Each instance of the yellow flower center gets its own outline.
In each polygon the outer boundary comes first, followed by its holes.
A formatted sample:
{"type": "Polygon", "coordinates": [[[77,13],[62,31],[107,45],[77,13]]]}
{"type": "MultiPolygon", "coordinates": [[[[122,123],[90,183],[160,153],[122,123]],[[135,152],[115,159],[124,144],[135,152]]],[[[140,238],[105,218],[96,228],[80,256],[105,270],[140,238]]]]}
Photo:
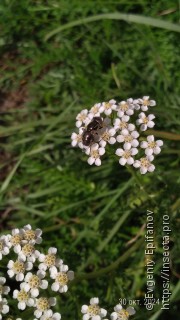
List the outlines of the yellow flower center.
{"type": "Polygon", "coordinates": [[[66,273],[60,272],[56,277],[56,282],[57,282],[61,285],[63,286],[67,284],[68,282],[68,278],[66,273]]]}
{"type": "Polygon", "coordinates": [[[24,234],[24,239],[28,241],[33,240],[37,237],[36,236],[35,231],[31,230],[26,230],[24,234]]]}
{"type": "Polygon", "coordinates": [[[45,256],[45,260],[44,263],[49,267],[53,266],[54,264],[55,266],[55,262],[56,258],[55,255],[51,254],[49,254],[45,256]]]}
{"type": "Polygon", "coordinates": [[[143,119],[143,123],[146,124],[147,124],[149,120],[147,119],[149,118],[145,117],[143,119]]]}
{"type": "Polygon", "coordinates": [[[129,151],[125,151],[123,155],[124,158],[127,159],[131,156],[131,152],[129,151]]]}
{"type": "Polygon", "coordinates": [[[21,243],[22,237],[21,236],[17,234],[17,235],[12,236],[11,238],[11,242],[13,246],[14,246],[21,243]]]}
{"type": "Polygon", "coordinates": [[[144,100],[143,103],[144,106],[149,106],[150,105],[150,101],[148,100],[144,100]]]}
{"type": "Polygon", "coordinates": [[[83,122],[86,118],[86,114],[81,113],[83,114],[78,115],[78,120],[83,122]]]}
{"type": "Polygon", "coordinates": [[[95,114],[99,112],[99,108],[96,106],[94,106],[91,108],[91,112],[95,114]]]}
{"type": "Polygon", "coordinates": [[[127,103],[123,103],[121,104],[120,105],[120,109],[123,111],[127,111],[129,107],[127,103]]]}
{"type": "Polygon", "coordinates": [[[29,280],[28,282],[31,288],[38,288],[40,284],[40,279],[37,277],[39,276],[33,275],[32,276],[29,280]]]}
{"type": "Polygon", "coordinates": [[[98,150],[92,150],[91,152],[91,156],[96,159],[99,158],[99,154],[98,150]]]}
{"type": "Polygon", "coordinates": [[[105,110],[106,109],[110,109],[111,108],[111,104],[106,102],[104,105],[105,110]]]}
{"type": "Polygon", "coordinates": [[[33,255],[31,254],[35,251],[34,246],[33,246],[29,244],[25,244],[27,245],[23,246],[22,251],[23,252],[25,256],[28,256],[33,255]]]}
{"type": "Polygon", "coordinates": [[[120,129],[124,129],[127,128],[127,122],[121,121],[119,125],[120,129]]]}
{"type": "Polygon", "coordinates": [[[150,164],[150,162],[146,159],[148,158],[141,158],[140,161],[141,162],[141,166],[148,168],[150,164]]]}
{"type": "Polygon", "coordinates": [[[118,320],[127,320],[129,317],[129,313],[124,309],[123,309],[119,311],[118,314],[118,320]]]}
{"type": "Polygon", "coordinates": [[[14,273],[18,274],[19,273],[24,273],[25,271],[24,263],[19,261],[18,261],[14,262],[13,268],[14,272],[14,273]]]}
{"type": "Polygon", "coordinates": [[[153,141],[149,143],[148,142],[148,147],[151,148],[155,148],[156,144],[157,143],[153,141]]]}
{"type": "Polygon", "coordinates": [[[124,141],[127,142],[131,142],[133,139],[131,135],[126,135],[128,136],[124,136],[124,141]]]}
{"type": "Polygon", "coordinates": [[[99,315],[100,311],[100,307],[97,305],[90,305],[88,308],[88,312],[90,316],[92,316],[99,315]]]}
{"type": "Polygon", "coordinates": [[[23,301],[27,301],[29,297],[29,293],[27,291],[26,293],[24,289],[23,289],[18,293],[17,297],[18,301],[23,302],[23,301]]]}
{"type": "Polygon", "coordinates": [[[47,298],[39,298],[37,302],[37,309],[41,311],[44,311],[49,309],[50,307],[50,305],[47,298]]]}
{"type": "Polygon", "coordinates": [[[76,142],[81,142],[82,140],[82,135],[78,134],[76,140],[78,141],[76,142]]]}

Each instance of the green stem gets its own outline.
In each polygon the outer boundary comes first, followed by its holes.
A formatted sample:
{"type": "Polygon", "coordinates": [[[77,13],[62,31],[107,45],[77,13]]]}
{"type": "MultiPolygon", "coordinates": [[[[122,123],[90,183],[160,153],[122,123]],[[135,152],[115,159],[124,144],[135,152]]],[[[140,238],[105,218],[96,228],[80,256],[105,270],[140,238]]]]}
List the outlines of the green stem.
{"type": "Polygon", "coordinates": [[[97,271],[92,272],[90,273],[86,273],[78,274],[75,279],[75,280],[72,281],[72,285],[80,281],[85,280],[92,279],[103,276],[108,273],[113,271],[118,268],[119,264],[125,262],[131,255],[134,252],[140,247],[144,241],[144,238],[141,238],[137,241],[136,241],[134,245],[130,248],[121,256],[118,259],[108,266],[97,271]]]}

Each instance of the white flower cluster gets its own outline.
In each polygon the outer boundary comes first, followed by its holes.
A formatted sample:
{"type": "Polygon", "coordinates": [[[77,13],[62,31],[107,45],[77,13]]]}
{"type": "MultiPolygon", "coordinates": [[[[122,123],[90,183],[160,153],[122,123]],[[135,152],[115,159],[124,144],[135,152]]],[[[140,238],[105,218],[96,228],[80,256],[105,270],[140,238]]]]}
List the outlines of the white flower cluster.
{"type": "MultiPolygon", "coordinates": [[[[12,230],[11,234],[0,236],[0,260],[2,260],[3,256],[7,255],[11,253],[16,256],[15,259],[9,261],[7,265],[7,273],[10,278],[15,277],[15,281],[20,282],[19,288],[13,291],[13,298],[17,300],[17,308],[22,311],[28,307],[32,307],[35,319],[44,320],[50,319],[53,320],[61,320],[61,314],[56,312],[54,313],[51,307],[56,306],[56,298],[52,297],[48,298],[43,295],[43,290],[46,290],[49,286],[53,292],[65,293],[68,289],[68,282],[74,278],[74,272],[69,270],[68,266],[57,256],[57,248],[52,247],[48,249],[46,254],[42,253],[34,247],[42,242],[42,231],[39,229],[33,230],[29,224],[20,229],[16,229],[12,230]]],[[[4,285],[6,281],[6,277],[0,277],[0,320],[2,319],[2,315],[9,312],[8,300],[2,296],[9,294],[10,290],[10,287],[4,285]]],[[[15,320],[21,320],[20,318],[15,320]]]]}
{"type": "Polygon", "coordinates": [[[152,113],[148,115],[146,113],[150,108],[156,105],[155,100],[150,100],[149,96],[144,96],[143,98],[135,99],[130,98],[125,101],[118,103],[113,99],[108,102],[96,103],[89,111],[86,109],[82,110],[76,117],[76,126],[79,130],[78,133],[73,132],[71,136],[71,143],[73,147],[78,147],[84,150],[88,157],[87,163],[91,165],[95,163],[96,167],[101,165],[101,158],[105,153],[108,145],[114,145],[113,155],[114,154],[118,156],[120,165],[132,165],[136,168],[140,169],[141,174],[154,171],[155,167],[152,163],[154,156],[160,153],[163,142],[162,140],[155,140],[153,135],[149,135],[146,140],[139,142],[142,140],[141,133],[145,131],[149,128],[153,128],[155,124],[153,120],[156,117],[152,113]],[[140,155],[138,159],[135,158],[136,155],[140,155]],[[122,144],[119,149],[118,144],[122,144]],[[143,150],[145,154],[143,156],[143,150]]]}
{"type": "MultiPolygon", "coordinates": [[[[97,298],[91,298],[90,301],[90,305],[83,305],[81,309],[81,311],[83,314],[83,320],[99,320],[103,319],[104,320],[108,320],[107,318],[105,319],[105,318],[107,314],[107,310],[104,309],[99,306],[99,299],[97,298]]],[[[114,308],[114,313],[113,311],[110,315],[110,319],[113,320],[128,320],[130,316],[135,314],[135,310],[133,307],[129,307],[126,309],[123,308],[121,304],[117,304],[114,308]]]]}

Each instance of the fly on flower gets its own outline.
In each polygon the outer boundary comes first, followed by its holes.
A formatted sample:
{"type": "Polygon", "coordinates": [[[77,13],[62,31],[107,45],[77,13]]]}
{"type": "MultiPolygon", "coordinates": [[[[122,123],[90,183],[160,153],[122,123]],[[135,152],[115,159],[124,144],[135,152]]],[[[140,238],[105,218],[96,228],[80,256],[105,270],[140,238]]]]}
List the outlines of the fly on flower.
{"type": "Polygon", "coordinates": [[[84,149],[86,154],[89,156],[87,160],[88,164],[93,165],[100,166],[102,162],[101,158],[106,153],[106,149],[110,144],[109,153],[110,155],[110,147],[112,151],[112,155],[120,156],[124,155],[124,159],[119,159],[119,164],[123,166],[126,165],[134,165],[135,168],[140,168],[140,173],[142,174],[154,171],[155,167],[151,162],[153,161],[153,157],[148,158],[148,163],[149,169],[147,170],[142,169],[138,162],[143,158],[152,154],[159,154],[161,150],[160,146],[164,143],[160,140],[155,141],[153,135],[148,136],[146,143],[146,138],[142,135],[147,129],[152,128],[155,124],[152,120],[156,117],[152,114],[146,114],[150,106],[155,106],[156,104],[155,100],[150,100],[149,96],[145,96],[142,98],[134,99],[130,98],[125,101],[117,102],[113,99],[108,102],[97,103],[88,111],[87,109],[83,110],[77,115],[76,120],[77,120],[76,125],[79,131],[78,133],[73,132],[71,136],[72,141],[71,143],[73,147],[77,146],[81,149],[84,149]],[[136,152],[131,152],[131,150],[136,149],[136,152]],[[119,154],[119,150],[121,150],[121,154],[119,154]],[[142,149],[145,149],[144,154],[142,149]]]}
{"type": "Polygon", "coordinates": [[[89,146],[94,142],[95,142],[98,136],[98,130],[100,130],[103,126],[103,121],[101,117],[94,117],[91,122],[87,125],[87,127],[84,131],[82,135],[82,141],[83,145],[88,147],[89,146]]]}

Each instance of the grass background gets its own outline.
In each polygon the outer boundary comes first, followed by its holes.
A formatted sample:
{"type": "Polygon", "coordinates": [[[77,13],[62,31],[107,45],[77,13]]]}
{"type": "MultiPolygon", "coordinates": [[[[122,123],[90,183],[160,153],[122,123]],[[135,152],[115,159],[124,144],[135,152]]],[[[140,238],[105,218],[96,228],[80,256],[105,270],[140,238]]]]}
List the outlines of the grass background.
{"type": "MultiPolygon", "coordinates": [[[[178,187],[180,182],[178,174],[178,142],[180,138],[178,134],[179,88],[179,64],[178,47],[179,33],[164,29],[171,23],[178,24],[179,14],[178,1],[148,1],[144,0],[130,1],[93,1],[63,0],[43,1],[21,0],[17,1],[1,0],[0,6],[1,24],[0,44],[1,60],[1,107],[0,132],[1,138],[1,177],[2,182],[0,198],[1,202],[1,232],[30,223],[34,228],[41,227],[44,232],[44,249],[54,245],[59,249],[60,255],[76,274],[76,279],[67,294],[59,297],[57,311],[62,312],[62,319],[81,319],[80,309],[82,304],[87,303],[90,297],[99,296],[102,306],[111,311],[120,298],[133,299],[140,299],[142,306],[135,305],[136,313],[133,319],[142,319],[147,318],[151,320],[177,318],[178,311],[179,275],[177,271],[179,247],[178,209],[180,201],[178,197],[178,187]],[[155,136],[163,138],[164,146],[162,153],[155,160],[156,172],[143,176],[131,174],[112,159],[105,158],[101,167],[88,166],[86,156],[78,149],[72,149],[70,143],[70,134],[74,131],[76,114],[83,108],[89,108],[95,103],[113,98],[121,100],[131,97],[136,98],[147,94],[157,101],[157,107],[153,109],[156,116],[155,136]],[[156,305],[153,311],[147,311],[143,305],[143,300],[146,289],[144,227],[147,209],[154,211],[154,241],[156,246],[155,257],[156,262],[155,271],[156,286],[155,297],[161,300],[162,292],[162,280],[160,276],[162,265],[162,215],[168,213],[172,230],[170,243],[171,251],[171,307],[169,311],[159,313],[160,305],[156,305]],[[117,12],[125,14],[139,14],[138,23],[103,18],[90,23],[83,19],[97,15],[117,12]],[[147,25],[141,23],[144,16],[156,19],[157,26],[161,26],[161,20],[165,23],[161,29],[150,25],[153,20],[148,20],[147,25]],[[58,32],[51,37],[51,32],[62,26],[67,25],[66,29],[58,32]],[[80,21],[78,27],[66,24],[76,21],[80,21]]],[[[32,315],[24,313],[24,317],[33,318],[32,315]]]]}

